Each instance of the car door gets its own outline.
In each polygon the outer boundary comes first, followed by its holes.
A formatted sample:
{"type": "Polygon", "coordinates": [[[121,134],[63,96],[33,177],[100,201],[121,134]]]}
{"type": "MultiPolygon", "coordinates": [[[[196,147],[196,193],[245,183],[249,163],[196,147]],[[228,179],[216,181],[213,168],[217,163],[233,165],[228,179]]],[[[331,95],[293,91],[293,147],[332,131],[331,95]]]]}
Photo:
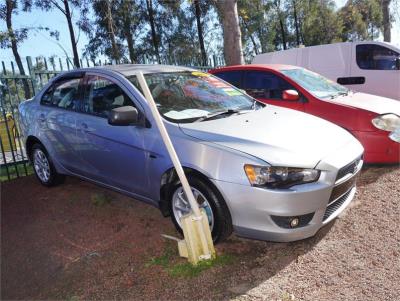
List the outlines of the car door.
{"type": "Polygon", "coordinates": [[[290,100],[283,100],[283,91],[288,90],[297,90],[288,82],[286,80],[271,72],[265,71],[247,70],[244,75],[243,82],[243,89],[251,96],[264,103],[285,107],[301,111],[304,111],[304,103],[301,96],[297,101],[290,100]]]}
{"type": "Polygon", "coordinates": [[[145,150],[145,143],[144,139],[145,133],[148,129],[143,125],[120,126],[110,125],[107,118],[111,109],[123,106],[135,106],[141,115],[141,109],[133,99],[125,87],[111,77],[88,73],[84,81],[84,96],[81,109],[82,113],[77,119],[77,134],[79,141],[80,156],[83,162],[82,167],[82,175],[88,178],[107,185],[129,192],[140,195],[145,195],[148,185],[147,156],[145,150]]]}
{"type": "Polygon", "coordinates": [[[400,57],[400,53],[387,47],[375,44],[360,44],[356,45],[354,42],[352,65],[351,70],[351,77],[354,79],[358,79],[360,81],[348,87],[357,91],[368,93],[400,100],[400,71],[397,67],[395,59],[400,57]]]}
{"type": "Polygon", "coordinates": [[[74,173],[79,172],[81,164],[77,147],[76,126],[76,122],[77,112],[79,108],[81,99],[83,73],[75,77],[61,78],[54,83],[43,95],[40,102],[41,108],[38,118],[39,125],[41,128],[41,139],[51,156],[53,160],[55,160],[67,170],[74,173]]]}

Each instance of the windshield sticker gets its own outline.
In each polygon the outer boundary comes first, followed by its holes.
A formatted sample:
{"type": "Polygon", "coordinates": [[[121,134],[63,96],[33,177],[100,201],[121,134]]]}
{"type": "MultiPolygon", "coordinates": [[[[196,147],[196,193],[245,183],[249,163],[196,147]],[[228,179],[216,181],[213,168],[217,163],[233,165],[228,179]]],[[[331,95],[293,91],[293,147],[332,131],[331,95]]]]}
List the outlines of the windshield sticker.
{"type": "Polygon", "coordinates": [[[208,77],[203,79],[213,86],[219,88],[231,88],[231,86],[220,80],[214,77],[208,77]]]}
{"type": "Polygon", "coordinates": [[[210,74],[198,71],[193,71],[191,74],[195,76],[206,77],[212,76],[210,74]]]}
{"type": "Polygon", "coordinates": [[[230,96],[240,96],[244,94],[240,91],[232,88],[225,88],[223,89],[226,94],[230,96]]]}

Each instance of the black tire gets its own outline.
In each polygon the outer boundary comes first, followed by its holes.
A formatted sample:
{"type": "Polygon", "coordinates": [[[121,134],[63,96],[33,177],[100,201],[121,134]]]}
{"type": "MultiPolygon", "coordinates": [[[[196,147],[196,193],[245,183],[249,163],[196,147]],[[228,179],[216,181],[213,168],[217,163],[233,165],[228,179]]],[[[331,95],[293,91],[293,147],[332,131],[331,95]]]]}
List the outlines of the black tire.
{"type": "MultiPolygon", "coordinates": [[[[232,221],[230,213],[228,208],[224,200],[218,191],[209,183],[198,177],[189,174],[187,176],[190,186],[196,189],[202,193],[207,200],[211,207],[214,218],[214,225],[212,231],[212,236],[214,243],[217,243],[224,240],[230,236],[233,230],[232,221]]],[[[177,230],[182,234],[182,230],[178,222],[175,217],[172,206],[172,199],[174,194],[176,190],[182,186],[179,180],[170,187],[168,196],[169,202],[169,209],[171,213],[171,218],[177,230]]]]}
{"type": "Polygon", "coordinates": [[[64,175],[60,174],[57,172],[47,151],[43,145],[39,143],[37,143],[33,145],[33,146],[30,153],[30,156],[34,171],[37,178],[40,182],[43,185],[49,187],[54,186],[60,184],[64,181],[65,177],[64,175]],[[49,169],[49,175],[46,180],[44,177],[39,175],[37,169],[35,165],[35,153],[37,152],[41,152],[45,157],[48,163],[49,169]]]}

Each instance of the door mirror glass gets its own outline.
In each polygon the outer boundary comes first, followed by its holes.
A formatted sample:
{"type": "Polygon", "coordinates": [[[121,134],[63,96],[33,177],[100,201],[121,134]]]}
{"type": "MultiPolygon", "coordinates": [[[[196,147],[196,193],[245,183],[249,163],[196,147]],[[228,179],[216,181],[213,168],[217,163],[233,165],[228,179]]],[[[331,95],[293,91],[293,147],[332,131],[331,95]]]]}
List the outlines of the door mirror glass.
{"type": "Polygon", "coordinates": [[[289,89],[291,90],[284,90],[283,93],[283,100],[292,101],[298,101],[300,97],[297,91],[295,90],[289,89]]]}
{"type": "Polygon", "coordinates": [[[132,106],[122,106],[124,107],[120,107],[112,109],[109,114],[108,119],[108,123],[111,125],[124,126],[129,125],[133,125],[137,124],[139,119],[138,116],[138,112],[136,108],[132,106]]]}

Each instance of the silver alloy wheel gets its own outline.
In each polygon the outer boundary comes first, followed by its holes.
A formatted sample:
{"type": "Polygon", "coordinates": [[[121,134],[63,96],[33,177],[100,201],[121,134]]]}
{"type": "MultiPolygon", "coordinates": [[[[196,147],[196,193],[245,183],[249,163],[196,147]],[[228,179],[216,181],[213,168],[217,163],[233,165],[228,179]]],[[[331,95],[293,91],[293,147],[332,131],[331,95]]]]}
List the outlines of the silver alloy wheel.
{"type": "MultiPolygon", "coordinates": [[[[172,197],[172,208],[174,216],[180,227],[181,227],[181,222],[180,218],[185,215],[191,212],[190,204],[186,199],[186,197],[182,187],[180,185],[175,191],[172,197]]],[[[210,229],[212,232],[214,225],[214,217],[211,206],[205,197],[200,191],[195,188],[191,187],[193,194],[199,205],[199,207],[204,209],[207,215],[209,223],[210,229]]]]}
{"type": "Polygon", "coordinates": [[[33,157],[33,162],[35,171],[37,175],[42,182],[46,183],[49,181],[50,177],[50,165],[48,160],[46,156],[43,151],[39,149],[35,149],[33,157]]]}

